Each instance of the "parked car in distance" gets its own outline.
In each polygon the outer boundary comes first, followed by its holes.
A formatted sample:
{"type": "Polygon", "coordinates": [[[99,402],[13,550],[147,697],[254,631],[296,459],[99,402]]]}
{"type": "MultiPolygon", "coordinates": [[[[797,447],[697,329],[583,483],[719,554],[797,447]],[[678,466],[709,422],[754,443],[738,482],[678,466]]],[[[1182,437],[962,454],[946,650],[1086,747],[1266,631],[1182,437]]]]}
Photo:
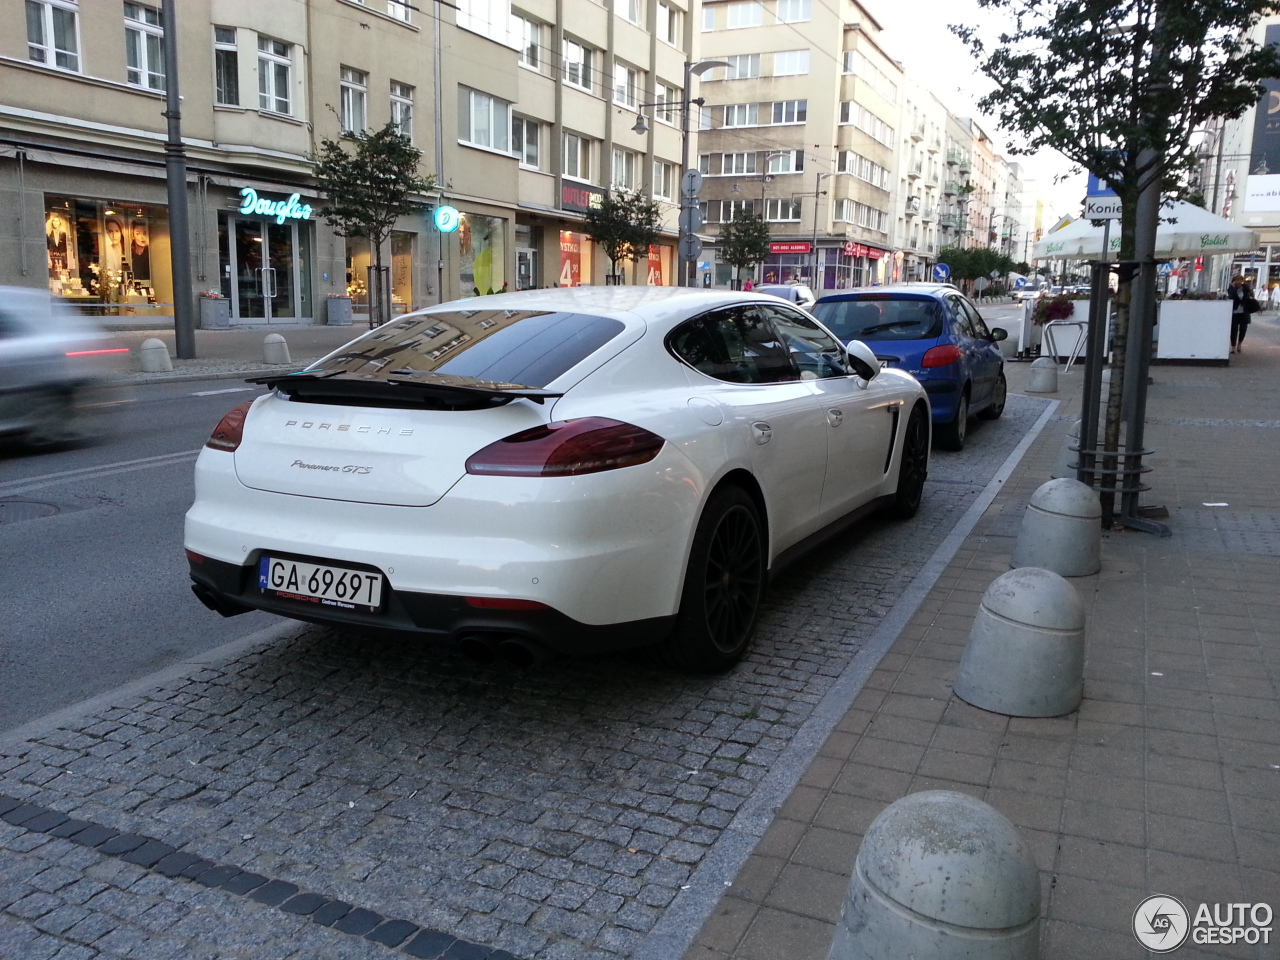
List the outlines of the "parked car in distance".
{"type": "Polygon", "coordinates": [[[935,436],[943,449],[958,450],[964,447],[969,417],[975,414],[985,419],[997,419],[1005,408],[1007,390],[1002,359],[997,343],[1009,336],[1003,328],[988,329],[976,307],[953,286],[916,283],[847,291],[821,297],[814,308],[815,316],[844,342],[858,340],[866,343],[887,366],[908,372],[920,381],[930,399],[935,436]]]}
{"type": "Polygon", "coordinates": [[[763,284],[755,287],[755,292],[776,296],[795,304],[805,310],[811,310],[816,300],[810,287],[803,284],[763,284]]]}
{"type": "Polygon", "coordinates": [[[302,620],[452,643],[471,657],[528,664],[549,652],[575,655],[652,645],[676,667],[711,670],[729,668],[747,649],[770,573],[817,541],[881,507],[907,518],[920,504],[929,457],[929,404],[920,383],[898,370],[883,370],[867,345],[843,345],[808,314],[771,296],[672,287],[581,287],[494,295],[448,303],[398,317],[297,373],[256,378],[272,392],[236,407],[218,424],[196,462],[196,498],[186,517],[185,542],[194,592],[208,607],[228,617],[255,608],[302,620]]]}
{"type": "Polygon", "coordinates": [[[21,287],[0,287],[0,436],[15,437],[35,448],[50,447],[91,439],[104,427],[100,391],[122,368],[128,350],[93,323],[53,300],[46,290],[21,287]]]}

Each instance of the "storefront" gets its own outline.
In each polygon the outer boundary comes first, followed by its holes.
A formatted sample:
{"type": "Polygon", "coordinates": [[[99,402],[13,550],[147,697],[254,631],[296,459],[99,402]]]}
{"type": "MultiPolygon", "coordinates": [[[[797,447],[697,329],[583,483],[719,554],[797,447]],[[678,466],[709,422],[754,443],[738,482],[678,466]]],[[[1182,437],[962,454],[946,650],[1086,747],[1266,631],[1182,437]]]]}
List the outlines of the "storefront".
{"type": "Polygon", "coordinates": [[[559,233],[560,261],[559,287],[575,287],[590,282],[593,275],[594,242],[587,235],[563,229],[559,233]]]}
{"type": "Polygon", "coordinates": [[[232,321],[247,324],[281,322],[310,322],[315,316],[312,288],[312,207],[296,193],[287,196],[260,193],[250,186],[239,191],[237,212],[218,211],[217,221],[220,293],[231,300],[232,321]]]}
{"type": "Polygon", "coordinates": [[[455,235],[457,245],[459,286],[463,297],[504,292],[511,288],[507,270],[505,230],[507,222],[506,218],[487,216],[472,212],[463,212],[455,235]]]}
{"type": "Polygon", "coordinates": [[[44,198],[44,223],[49,291],[83,312],[98,316],[171,316],[173,299],[167,207],[125,201],[78,198],[45,193],[44,198]]]}

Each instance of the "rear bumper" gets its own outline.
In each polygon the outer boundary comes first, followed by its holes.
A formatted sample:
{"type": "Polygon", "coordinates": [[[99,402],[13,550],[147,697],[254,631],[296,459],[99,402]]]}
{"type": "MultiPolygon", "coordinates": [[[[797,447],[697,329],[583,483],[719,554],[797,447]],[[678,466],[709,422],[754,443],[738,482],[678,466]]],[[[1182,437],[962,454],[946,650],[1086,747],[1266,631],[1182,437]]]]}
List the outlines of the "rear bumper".
{"type": "MultiPolygon", "coordinates": [[[[255,551],[248,564],[239,565],[209,558],[188,559],[194,593],[208,606],[225,615],[256,609],[299,620],[371,633],[405,635],[443,645],[475,640],[495,644],[515,637],[560,654],[578,656],[603,653],[658,643],[674,626],[674,615],[600,626],[581,623],[553,609],[520,610],[480,609],[470,606],[463,597],[406,591],[388,587],[381,612],[375,614],[331,608],[267,595],[257,587],[257,560],[262,551],[255,551]]],[[[320,563],[323,558],[297,557],[320,563]]]]}

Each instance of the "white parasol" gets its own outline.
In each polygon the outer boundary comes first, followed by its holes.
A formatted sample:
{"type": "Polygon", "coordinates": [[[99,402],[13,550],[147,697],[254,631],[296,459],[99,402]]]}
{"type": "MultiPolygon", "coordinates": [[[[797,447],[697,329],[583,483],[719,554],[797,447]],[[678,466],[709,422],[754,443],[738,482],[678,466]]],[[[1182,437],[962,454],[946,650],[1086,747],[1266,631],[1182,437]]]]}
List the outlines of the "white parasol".
{"type": "MultiPolygon", "coordinates": [[[[1161,220],[1157,231],[1155,256],[1162,259],[1257,250],[1259,239],[1255,232],[1184,201],[1170,201],[1162,205],[1161,220]]],[[[1035,259],[1100,259],[1104,228],[1086,219],[1074,221],[1062,229],[1047,235],[1033,247],[1035,259]]],[[[1120,223],[1116,221],[1111,224],[1108,258],[1116,258],[1120,248],[1120,223]]]]}

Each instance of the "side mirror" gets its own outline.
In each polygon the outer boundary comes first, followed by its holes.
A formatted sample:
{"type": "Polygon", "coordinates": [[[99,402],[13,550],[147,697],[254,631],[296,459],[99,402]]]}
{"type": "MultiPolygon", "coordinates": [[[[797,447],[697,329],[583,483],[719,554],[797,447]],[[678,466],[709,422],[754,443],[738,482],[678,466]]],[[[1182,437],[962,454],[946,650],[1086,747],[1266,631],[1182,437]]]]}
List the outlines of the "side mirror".
{"type": "Polygon", "coordinates": [[[880,372],[881,368],[880,362],[873,351],[863,342],[851,339],[846,348],[849,364],[855,374],[864,380],[870,381],[880,372]]]}
{"type": "Polygon", "coordinates": [[[1008,339],[1008,332],[1004,328],[996,327],[990,328],[991,340],[993,342],[999,342],[1008,339]]]}

